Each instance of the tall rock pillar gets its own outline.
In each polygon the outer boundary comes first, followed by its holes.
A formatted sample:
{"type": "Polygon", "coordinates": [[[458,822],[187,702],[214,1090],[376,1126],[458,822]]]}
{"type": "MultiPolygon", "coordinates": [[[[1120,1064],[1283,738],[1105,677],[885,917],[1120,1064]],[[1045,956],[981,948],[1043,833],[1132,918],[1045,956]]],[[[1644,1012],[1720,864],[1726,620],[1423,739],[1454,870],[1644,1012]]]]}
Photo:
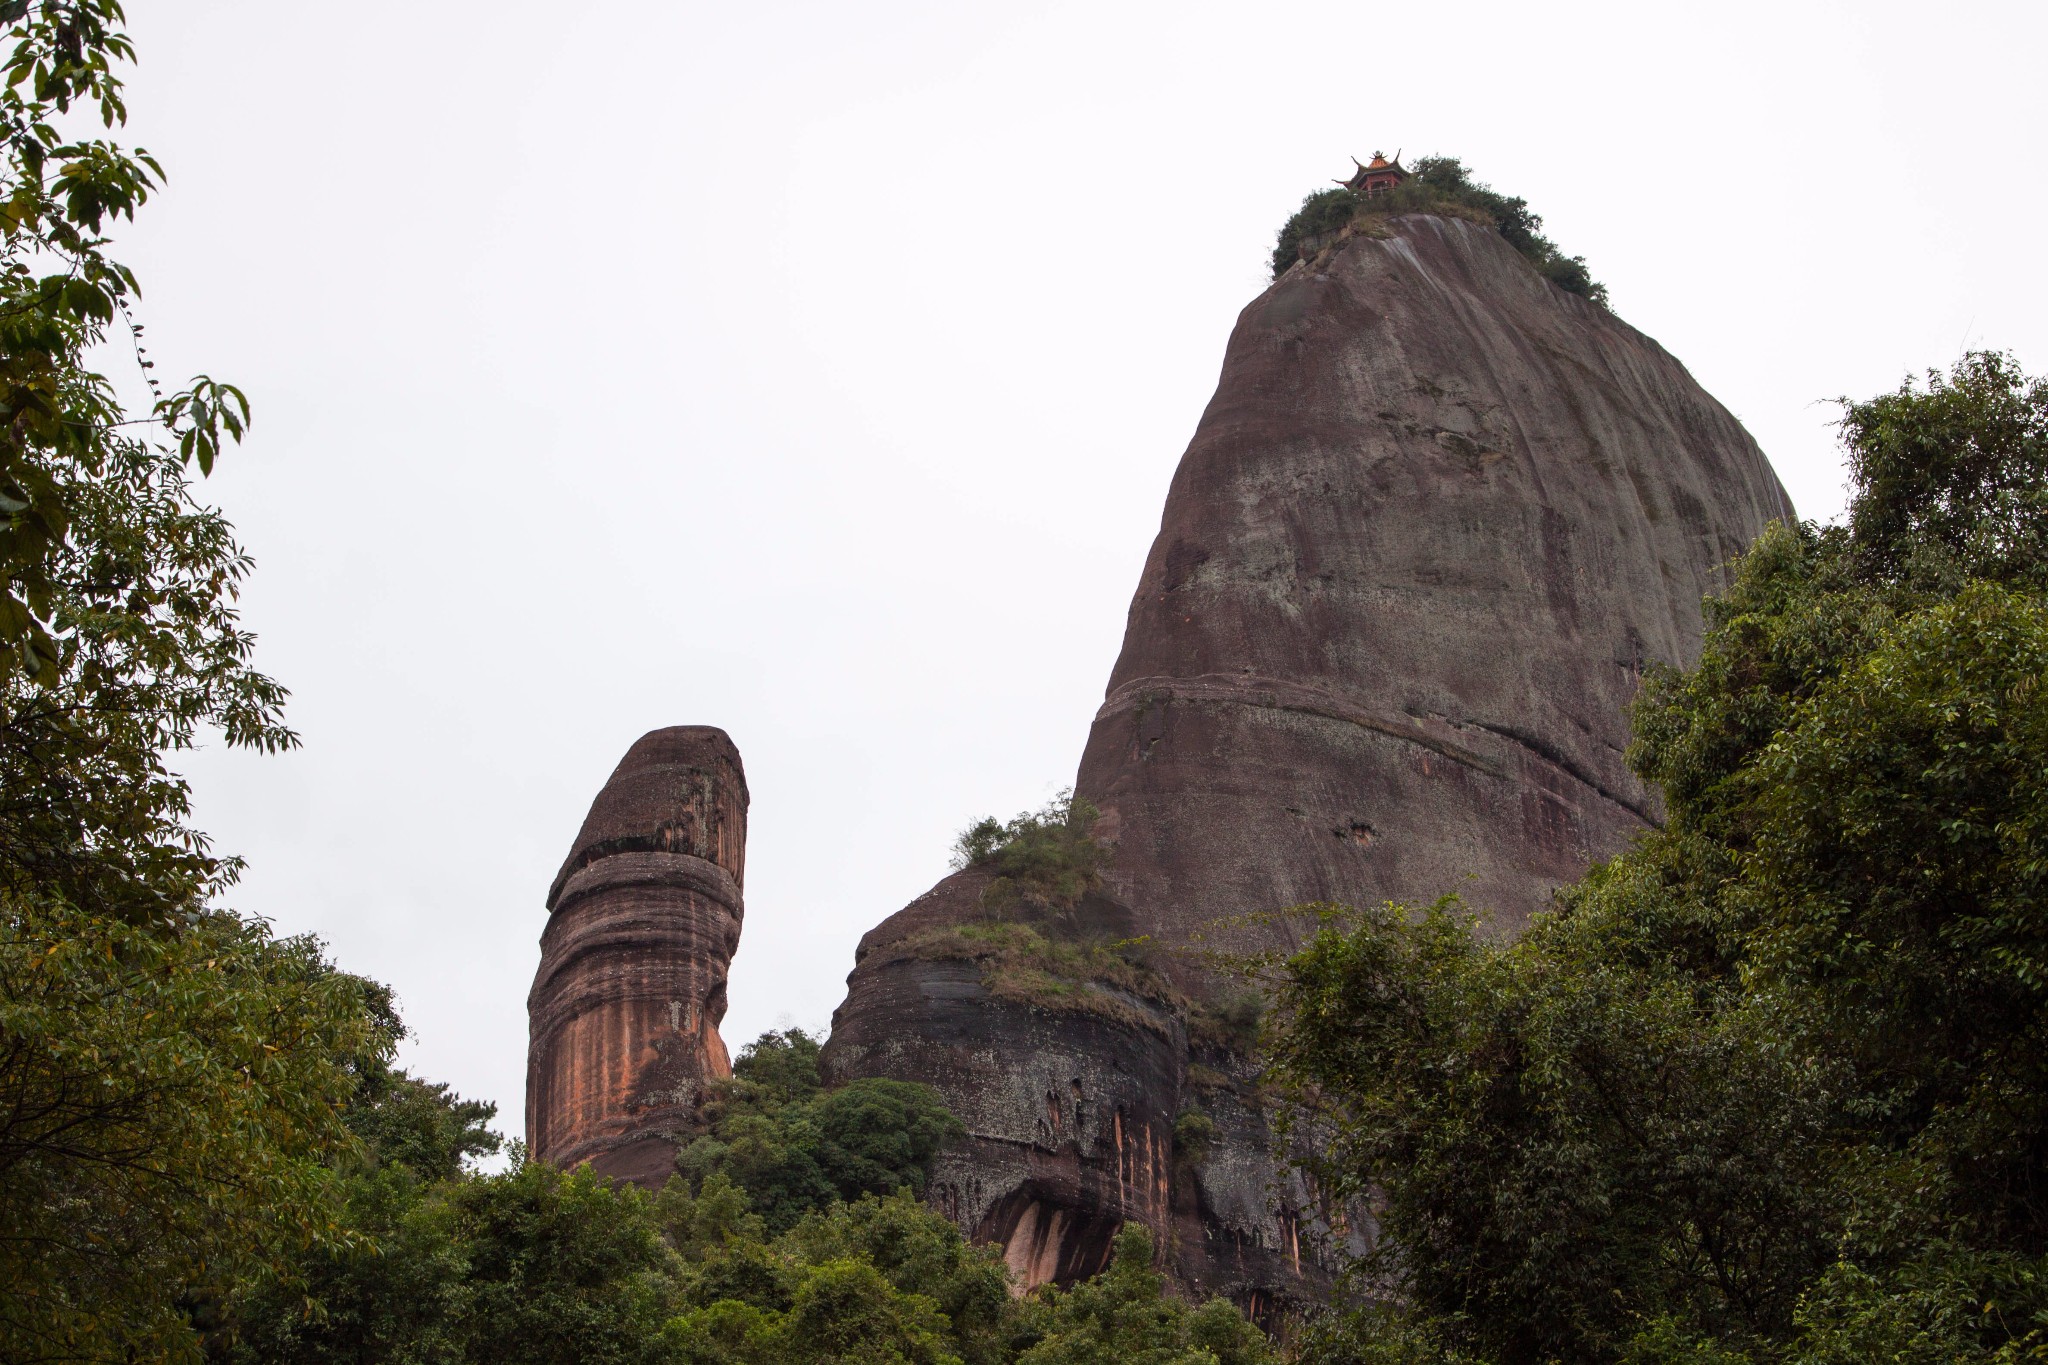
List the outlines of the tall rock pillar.
{"type": "Polygon", "coordinates": [[[656,1187],[665,1179],[704,1082],[730,1075],[730,1060],[717,1027],[726,1011],[728,966],[740,936],[748,792],[739,754],[725,731],[705,725],[651,731],[630,748],[596,799],[547,897],[550,918],[541,939],[542,959],[528,1000],[530,1032],[526,1117],[527,1145],[535,1158],[566,1166],[587,1162],[602,1173],[656,1187]]]}

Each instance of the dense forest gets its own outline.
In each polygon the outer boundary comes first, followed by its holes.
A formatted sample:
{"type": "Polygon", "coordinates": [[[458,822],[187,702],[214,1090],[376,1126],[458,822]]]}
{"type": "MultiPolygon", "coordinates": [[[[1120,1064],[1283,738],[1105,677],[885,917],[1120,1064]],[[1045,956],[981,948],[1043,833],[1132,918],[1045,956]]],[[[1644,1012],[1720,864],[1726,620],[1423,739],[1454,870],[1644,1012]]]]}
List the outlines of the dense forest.
{"type": "MultiPolygon", "coordinates": [[[[1270,1341],[1227,1302],[1190,1303],[1156,1271],[1151,1234],[1128,1226],[1095,1279],[1019,1295],[1002,1262],[921,1202],[932,1158],[961,1128],[928,1088],[885,1080],[823,1086],[815,1038],[774,1032],[747,1046],[658,1193],[524,1159],[490,1172],[492,1110],[393,1065],[404,1030],[388,991],[221,903],[240,867],[197,830],[175,759],[204,733],[267,752],[297,744],[235,608],[251,562],[194,486],[248,429],[241,391],[203,375],[175,391],[153,380],[131,274],[109,238],[158,188],[157,162],[116,142],[128,45],[117,0],[0,5],[13,41],[0,100],[0,407],[0,1242],[0,1365],[66,1361],[917,1362],[921,1365],[1251,1365],[1255,1362],[2017,1362],[2048,1357],[2048,614],[2048,383],[1989,353],[1841,410],[1853,500],[1841,525],[1774,526],[1736,565],[1695,669],[1653,673],[1636,703],[1631,765],[1663,793],[1665,824],[1586,876],[1513,943],[1473,933],[1474,906],[1309,906],[1301,951],[1235,964],[1273,1003],[1246,1016],[1318,1185],[1378,1228],[1338,1299],[1270,1341]],[[135,363],[150,406],[135,411],[100,367],[135,363]]],[[[959,857],[994,865],[1018,895],[1066,895],[1093,877],[1084,811],[969,829],[959,857]]]]}

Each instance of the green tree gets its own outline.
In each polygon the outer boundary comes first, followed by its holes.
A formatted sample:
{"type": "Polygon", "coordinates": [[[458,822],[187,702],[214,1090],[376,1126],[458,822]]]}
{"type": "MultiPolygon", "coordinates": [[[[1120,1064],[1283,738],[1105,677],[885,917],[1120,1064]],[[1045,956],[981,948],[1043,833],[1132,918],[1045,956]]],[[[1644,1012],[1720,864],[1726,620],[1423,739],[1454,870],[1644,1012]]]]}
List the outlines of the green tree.
{"type": "Polygon", "coordinates": [[[1152,1269],[1154,1247],[1149,1231],[1132,1224],[1117,1236],[1112,1264],[1100,1276],[1067,1289],[1045,1291],[1037,1306],[1039,1340],[1017,1358],[1019,1365],[1265,1365],[1272,1357],[1266,1338],[1226,1301],[1217,1298],[1193,1309],[1166,1293],[1163,1277],[1152,1269]]]}
{"type": "Polygon", "coordinates": [[[851,1259],[869,1263],[898,1291],[928,1298],[946,1318],[949,1350],[970,1365],[993,1365],[1013,1357],[1017,1328],[1006,1272],[992,1247],[971,1247],[950,1221],[935,1214],[906,1188],[884,1198],[870,1196],[832,1206],[805,1217],[783,1239],[783,1245],[802,1262],[815,1265],[851,1259]]]}
{"type": "Polygon", "coordinates": [[[213,1354],[228,1365],[319,1365],[323,1362],[513,1362],[519,1365],[579,1365],[583,1362],[652,1362],[670,1359],[663,1328],[683,1303],[683,1261],[664,1239],[654,1200],[634,1187],[616,1185],[586,1169],[569,1172],[522,1161],[504,1174],[427,1178],[400,1163],[362,1168],[348,1176],[343,1214],[351,1236],[254,1276],[231,1307],[213,1354]]]}
{"type": "Polygon", "coordinates": [[[382,1066],[396,1029],[378,990],[330,968],[310,943],[282,941],[209,905],[238,870],[189,825],[189,791],[167,760],[208,731],[234,745],[273,750],[296,743],[280,717],[284,689],[254,669],[234,604],[249,564],[222,518],[196,501],[186,471],[209,472],[223,445],[244,435],[249,408],[237,389],[202,377],[176,394],[158,388],[133,317],[137,280],[112,254],[108,232],[143,206],[162,178],[156,161],[102,137],[126,119],[119,68],[133,56],[116,0],[16,0],[0,7],[11,43],[0,88],[0,946],[0,1359],[189,1357],[198,1349],[194,1327],[241,1269],[330,1234],[328,1153],[353,1146],[341,1105],[367,1069],[382,1066]],[[132,353],[152,403],[132,413],[92,358],[132,353]]]}
{"type": "Polygon", "coordinates": [[[503,1140],[488,1128],[497,1111],[494,1103],[461,1099],[444,1084],[425,1082],[397,1068],[380,1065],[366,1069],[346,1117],[347,1127],[363,1145],[362,1159],[372,1166],[402,1166],[422,1180],[452,1180],[462,1174],[474,1158],[499,1152],[503,1140]]]}
{"type": "Polygon", "coordinates": [[[130,311],[139,290],[133,273],[110,256],[106,230],[141,207],[161,177],[155,160],[106,140],[72,135],[71,125],[113,127],[126,118],[117,67],[133,56],[116,0],[45,0],[0,8],[14,43],[0,95],[0,515],[0,869],[0,890],[63,899],[84,910],[136,920],[175,918],[231,877],[236,864],[208,856],[205,838],[188,827],[189,791],[163,761],[209,727],[235,745],[277,750],[297,742],[280,718],[284,689],[249,666],[251,638],[238,624],[234,600],[250,565],[219,514],[197,504],[184,473],[190,463],[209,472],[224,440],[241,439],[249,413],[239,390],[202,377],[180,394],[161,394],[149,415],[131,414],[87,356],[129,349],[150,373],[130,311]]]}
{"type": "Polygon", "coordinates": [[[947,1322],[937,1305],[922,1295],[900,1292],[871,1263],[851,1258],[830,1261],[791,1273],[794,1284],[786,1310],[764,1309],[728,1298],[680,1315],[668,1325],[668,1345],[682,1365],[891,1365],[960,1365],[959,1358],[946,1350],[947,1322]]]}
{"type": "Polygon", "coordinates": [[[1355,1324],[1352,1339],[1386,1359],[1585,1360],[2021,1360],[2048,1348],[2048,841],[2048,711],[2037,694],[2048,660],[2048,388],[1999,355],[1975,355],[1926,383],[1845,408],[1854,499],[1843,527],[1774,527],[1743,560],[1728,593],[1711,602],[1699,667],[1652,677],[1637,705],[1632,764],[1665,793],[1667,824],[1588,876],[1512,946],[1477,940],[1454,903],[1426,911],[1328,909],[1306,949],[1284,966],[1278,1057],[1325,1155],[1319,1172],[1333,1192],[1376,1202],[1384,1241],[1361,1272],[1408,1306],[1355,1324]]]}
{"type": "MultiPolygon", "coordinates": [[[[444,1149],[418,1139],[357,1156],[343,1178],[342,1234],[248,1280],[214,1333],[212,1355],[224,1365],[314,1365],[382,1361],[444,1365],[658,1360],[686,1365],[876,1362],[891,1365],[1010,1365],[1031,1350],[1042,1360],[1120,1365],[1124,1355],[1179,1365],[1266,1365],[1265,1339],[1225,1302],[1191,1310],[1168,1293],[1143,1232],[1126,1235],[1119,1261],[1098,1285],[1017,1298],[996,1248],[970,1246],[956,1227],[905,1187],[888,1196],[823,1201],[774,1238],[737,1183],[715,1171],[694,1188],[680,1177],[652,1197],[591,1175],[526,1162],[505,1174],[428,1174],[444,1149]],[[417,1167],[392,1154],[402,1149],[428,1152],[417,1167]]],[[[400,1107],[416,1134],[459,1131],[472,1107],[438,1087],[423,1087],[400,1107]],[[419,1117],[428,1103],[440,1106],[440,1117],[419,1117]]],[[[768,1049],[783,1060],[804,1047],[778,1034],[768,1049]]]]}
{"type": "Polygon", "coordinates": [[[468,1302],[465,1285],[469,1267],[452,1218],[434,1190],[409,1169],[395,1164],[357,1171],[345,1178],[335,1216],[346,1234],[259,1266],[246,1276],[209,1334],[208,1358],[226,1365],[347,1365],[363,1361],[454,1362],[462,1360],[461,1316],[468,1302]]]}
{"type": "Polygon", "coordinates": [[[318,1158],[353,1143],[342,1114],[364,1071],[382,1065],[397,1032],[383,992],[328,965],[309,940],[274,940],[261,925],[203,912],[174,934],[51,903],[0,910],[0,1361],[193,1359],[199,1348],[192,1317],[226,1295],[236,1280],[295,1248],[328,1238],[330,1181],[318,1158]]]}
{"type": "Polygon", "coordinates": [[[616,1185],[585,1168],[565,1173],[537,1163],[524,1163],[505,1176],[458,1182],[444,1192],[445,1207],[465,1263],[456,1333],[464,1360],[533,1365],[597,1365],[660,1360],[662,1327],[677,1305],[677,1264],[656,1223],[650,1196],[629,1185],[616,1185]]]}
{"type": "Polygon", "coordinates": [[[678,1154],[678,1168],[693,1189],[714,1176],[723,1176],[744,1192],[772,1234],[786,1231],[807,1214],[835,1202],[905,1188],[922,1193],[938,1151],[965,1130],[930,1086],[877,1078],[858,1079],[835,1089],[824,1089],[818,1071],[819,1043],[799,1030],[767,1033],[743,1050],[731,1081],[719,1087],[704,1107],[705,1130],[678,1154]]]}
{"type": "Polygon", "coordinates": [[[380,1062],[364,1068],[346,1110],[346,1124],[361,1146],[331,1152],[337,1223],[343,1232],[262,1265],[246,1274],[215,1325],[209,1353],[215,1359],[247,1365],[263,1362],[451,1361],[461,1358],[458,1332],[470,1266],[445,1197],[450,1187],[470,1176],[470,1159],[498,1150],[501,1141],[484,1127],[496,1113],[494,1104],[461,1099],[442,1084],[426,1083],[380,1062]]]}

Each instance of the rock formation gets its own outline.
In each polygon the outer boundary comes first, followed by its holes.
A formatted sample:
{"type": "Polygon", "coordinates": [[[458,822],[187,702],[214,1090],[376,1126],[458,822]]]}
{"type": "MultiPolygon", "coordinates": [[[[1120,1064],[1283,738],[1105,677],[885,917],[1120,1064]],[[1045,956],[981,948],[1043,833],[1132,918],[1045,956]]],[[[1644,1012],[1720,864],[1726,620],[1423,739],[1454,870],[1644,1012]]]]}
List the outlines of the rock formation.
{"type": "MultiPolygon", "coordinates": [[[[1225,925],[1226,918],[1316,901],[1425,901],[1455,891],[1511,933],[1562,884],[1657,820],[1656,799],[1625,768],[1626,707],[1647,664],[1691,661],[1701,640],[1700,598],[1767,522],[1792,508],[1753,439],[1663,349],[1609,313],[1546,282],[1491,228],[1420,214],[1346,236],[1289,270],[1239,316],[1216,392],[1177,471],[1129,616],[1126,638],[1080,764],[1077,791],[1101,808],[1100,836],[1115,847],[1105,888],[1076,912],[1080,934],[1270,948],[1294,941],[1286,918],[1225,925]]],[[[1273,1150],[1250,1059],[1213,1030],[1191,1038],[1188,1012],[1132,993],[1116,1010],[1070,1013],[994,994],[977,964],[930,950],[933,928],[984,919],[983,871],[951,877],[863,939],[825,1059],[833,1073],[924,1080],[940,1087],[972,1134],[934,1173],[934,1195],[973,1236],[1004,1242],[1011,1264],[1033,1280],[1091,1274],[1122,1220],[1152,1224],[1182,1280],[1259,1310],[1313,1289],[1332,1238],[1358,1243],[1367,1230],[1319,1202],[1273,1150]],[[1175,1122],[1198,1112],[1208,1140],[1175,1148],[1175,1122]]],[[[1181,986],[1213,1000],[1220,988],[1183,959],[1181,986]]]]}
{"type": "Polygon", "coordinates": [[[550,917],[541,939],[542,958],[528,1002],[530,1025],[526,1125],[528,1146],[534,1157],[568,1167],[586,1161],[605,1174],[657,1186],[672,1170],[677,1137],[693,1115],[698,1090],[705,1081],[730,1075],[730,1060],[717,1028],[726,1010],[728,966],[740,934],[748,793],[738,751],[723,730],[698,726],[655,730],[632,745],[596,799],[546,898],[550,917]]]}

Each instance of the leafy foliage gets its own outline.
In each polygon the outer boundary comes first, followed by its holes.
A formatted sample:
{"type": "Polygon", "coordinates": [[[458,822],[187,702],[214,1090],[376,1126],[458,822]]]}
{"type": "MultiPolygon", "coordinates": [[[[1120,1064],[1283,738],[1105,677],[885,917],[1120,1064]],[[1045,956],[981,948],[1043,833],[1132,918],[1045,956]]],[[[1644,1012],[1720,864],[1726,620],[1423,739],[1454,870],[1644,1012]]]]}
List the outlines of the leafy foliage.
{"type": "Polygon", "coordinates": [[[1095,1365],[1099,1362],[1127,1362],[1131,1365],[1260,1365],[1271,1358],[1264,1336],[1227,1302],[1217,1299],[1191,1310],[1164,1295],[1162,1278],[1152,1268],[1154,1250],[1151,1235],[1143,1227],[1129,1226],[1116,1239],[1112,1264],[1102,1275],[1066,1290],[1050,1290],[1037,1305],[1039,1340],[1018,1357],[1018,1365],[1095,1365]]]}
{"type": "Polygon", "coordinates": [[[1022,812],[1006,823],[987,816],[965,829],[956,840],[952,865],[957,869],[989,867],[997,874],[984,896],[984,904],[998,911],[1014,906],[1043,910],[1071,910],[1085,894],[1098,888],[1106,851],[1092,835],[1099,813],[1092,804],[1068,791],[1063,792],[1038,812],[1022,812]]]}
{"type": "Polygon", "coordinates": [[[431,1181],[398,1164],[352,1175],[345,1209],[352,1237],[252,1279],[234,1304],[212,1347],[211,1355],[226,1362],[292,1361],[297,1365],[350,1361],[650,1362],[668,1359],[661,1342],[662,1326],[680,1303],[679,1260],[663,1238],[649,1197],[633,1187],[617,1187],[586,1170],[566,1173],[524,1162],[506,1174],[431,1181]]]}
{"type": "Polygon", "coordinates": [[[118,67],[133,58],[118,0],[16,0],[0,7],[11,45],[0,85],[0,1021],[0,1360],[193,1358],[199,1321],[247,1268],[334,1238],[330,1165],[358,1149],[340,1104],[386,1062],[398,1027],[383,991],[332,969],[308,941],[281,941],[209,903],[237,874],[189,824],[189,791],[167,760],[210,730],[234,745],[274,751],[297,742],[280,718],[284,690],[252,667],[235,600],[249,564],[220,515],[196,502],[186,471],[209,473],[223,446],[247,433],[249,405],[235,386],[200,376],[179,393],[157,385],[132,312],[139,284],[110,252],[109,229],[133,217],[162,180],[155,160],[97,135],[126,119],[118,67]],[[94,358],[131,351],[154,403],[132,414],[94,358]]]}
{"type": "Polygon", "coordinates": [[[426,1179],[455,1179],[474,1158],[499,1152],[503,1140],[487,1128],[497,1111],[493,1103],[460,1099],[445,1084],[425,1082],[379,1061],[365,1068],[354,1100],[345,1116],[348,1128],[363,1146],[362,1160],[373,1166],[399,1165],[426,1179]]]}
{"type": "Polygon", "coordinates": [[[1411,213],[1462,217],[1493,227],[1545,277],[1563,289],[1607,307],[1607,288],[1593,280],[1582,257],[1566,256],[1542,231],[1542,221],[1522,198],[1506,196],[1474,180],[1458,158],[1428,157],[1418,160],[1408,180],[1369,197],[1339,186],[1310,194],[1279,232],[1271,262],[1275,280],[1299,259],[1304,245],[1353,226],[1411,213]]]}
{"type": "Polygon", "coordinates": [[[1304,198],[1300,207],[1286,222],[1279,231],[1271,260],[1272,276],[1276,279],[1300,259],[1304,245],[1338,232],[1350,226],[1366,209],[1365,197],[1345,187],[1336,186],[1316,191],[1304,198]]]}
{"type": "Polygon", "coordinates": [[[222,914],[202,914],[175,935],[47,902],[0,902],[0,1361],[196,1357],[189,1309],[225,1294],[236,1278],[295,1249],[331,1241],[322,1156],[356,1149],[341,1110],[368,1071],[381,1068],[398,1031],[383,991],[328,966],[308,940],[275,940],[262,928],[222,914]]]}
{"type": "MultiPolygon", "coordinates": [[[[671,1181],[654,1196],[592,1176],[522,1161],[506,1174],[440,1173],[444,1152],[418,1137],[390,1144],[382,1161],[353,1163],[345,1173],[347,1235],[248,1282],[222,1319],[211,1354],[230,1365],[364,1361],[578,1365],[584,1361],[712,1365],[825,1365],[846,1361],[933,1365],[1011,1365],[1021,1359],[1111,1365],[1127,1356],[1179,1365],[1267,1365],[1265,1339],[1225,1302],[1191,1310],[1166,1294],[1144,1233],[1126,1234],[1116,1266],[1095,1286],[1018,1298],[994,1249],[974,1247],[908,1188],[844,1200],[825,1189],[777,1234],[726,1169],[671,1181]]],[[[742,1053],[734,1087],[752,1087],[744,1102],[802,1107],[831,1094],[816,1083],[816,1042],[795,1030],[766,1035],[742,1053]]],[[[476,1106],[416,1081],[379,1131],[405,1126],[418,1135],[467,1131],[476,1106]]],[[[388,1105],[403,1087],[359,1094],[354,1111],[388,1105]]]]}
{"type": "Polygon", "coordinates": [[[1478,940],[1454,901],[1423,911],[1325,909],[1314,937],[1285,967],[1278,1054],[1326,1154],[1320,1173],[1335,1191],[1376,1199],[1385,1241],[1361,1273],[1404,1294],[1407,1306],[1334,1333],[1367,1358],[1634,1361],[2025,1360],[2048,1342],[2048,712],[2037,691],[2048,670],[2047,389],[2000,356],[1975,355],[1917,387],[1846,406],[1855,498],[1845,527],[1774,527],[1741,562],[1731,591],[1712,603],[1700,666],[1653,677],[1638,702],[1631,762],[1666,794],[1668,825],[1591,874],[1513,946],[1478,940]]]}
{"type": "Polygon", "coordinates": [[[895,947],[913,957],[974,962],[982,968],[984,985],[996,996],[1052,1011],[1100,1015],[1134,1027],[1161,1030],[1177,1019],[1200,1042],[1247,1054],[1255,1047],[1265,998],[1258,991],[1226,990],[1209,980],[1185,990],[1160,967],[1160,952],[1147,936],[1111,940],[1099,934],[1103,918],[1075,914],[1084,897],[1099,890],[1110,853],[1094,836],[1097,808],[1068,789],[1038,812],[1022,812],[1006,823],[987,816],[960,832],[951,862],[956,870],[981,867],[996,873],[979,902],[988,920],[932,928],[909,937],[895,947]]]}
{"type": "Polygon", "coordinates": [[[678,1154],[678,1169],[695,1188],[717,1175],[744,1192],[773,1234],[787,1230],[806,1214],[837,1200],[889,1194],[902,1187],[921,1194],[940,1148],[965,1131],[930,1086],[869,1077],[827,1091],[818,1074],[819,1043],[799,1030],[767,1033],[743,1050],[731,1081],[718,1087],[703,1108],[706,1130],[678,1154]]]}
{"type": "Polygon", "coordinates": [[[237,389],[202,376],[181,393],[162,395],[145,418],[125,412],[110,380],[87,363],[95,348],[127,342],[150,374],[130,310],[138,289],[133,273],[109,255],[105,230],[146,203],[162,172],[148,155],[63,131],[82,112],[109,129],[125,118],[117,66],[132,57],[117,0],[47,0],[0,10],[14,43],[0,96],[0,517],[0,886],[135,921],[176,917],[231,878],[237,864],[208,857],[204,838],[187,827],[188,788],[164,766],[165,753],[188,747],[203,726],[219,730],[230,744],[277,750],[297,742],[280,718],[284,689],[249,666],[251,637],[238,626],[234,600],[249,565],[220,516],[194,502],[184,469],[209,471],[223,444],[245,434],[249,405],[237,389]]]}

